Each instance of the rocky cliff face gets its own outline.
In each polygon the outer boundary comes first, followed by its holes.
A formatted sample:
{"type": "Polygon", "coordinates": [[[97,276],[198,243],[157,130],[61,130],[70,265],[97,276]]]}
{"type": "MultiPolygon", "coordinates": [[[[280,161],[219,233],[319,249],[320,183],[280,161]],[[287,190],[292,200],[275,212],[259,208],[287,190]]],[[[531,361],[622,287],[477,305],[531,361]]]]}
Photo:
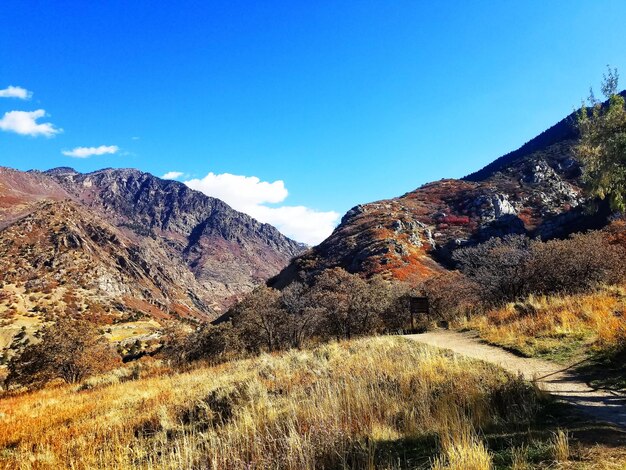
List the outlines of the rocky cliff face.
{"type": "Polygon", "coordinates": [[[69,168],[59,168],[44,172],[23,172],[2,168],[0,174],[0,258],[2,283],[24,287],[30,294],[45,290],[51,297],[71,289],[72,294],[98,303],[109,311],[133,311],[163,318],[180,317],[210,319],[245,293],[275,274],[303,249],[302,245],[285,237],[275,229],[234,210],[220,200],[208,197],[175,181],[166,181],[136,170],[103,170],[83,175],[69,168]]]}
{"type": "Polygon", "coordinates": [[[584,201],[580,180],[581,168],[573,156],[572,148],[577,136],[570,116],[515,151],[498,159],[483,169],[461,180],[448,179],[427,184],[398,198],[360,205],[350,210],[330,237],[294,260],[280,275],[270,280],[270,286],[283,287],[292,281],[337,266],[369,276],[376,274],[416,283],[449,266],[452,252],[457,248],[512,233],[524,233],[546,239],[566,235],[571,232],[604,223],[602,217],[594,219],[586,215],[580,206],[584,201]]]}
{"type": "Polygon", "coordinates": [[[245,214],[235,211],[219,199],[211,198],[176,181],[162,180],[146,173],[129,169],[116,170],[106,169],[84,175],[67,169],[55,169],[46,173],[84,205],[102,213],[131,237],[142,243],[146,237],[157,241],[161,248],[175,258],[183,258],[207,294],[214,308],[219,310],[230,303],[239,295],[250,290],[277,272],[288,263],[290,259],[302,251],[302,245],[285,237],[272,226],[260,223],[245,214]]]}

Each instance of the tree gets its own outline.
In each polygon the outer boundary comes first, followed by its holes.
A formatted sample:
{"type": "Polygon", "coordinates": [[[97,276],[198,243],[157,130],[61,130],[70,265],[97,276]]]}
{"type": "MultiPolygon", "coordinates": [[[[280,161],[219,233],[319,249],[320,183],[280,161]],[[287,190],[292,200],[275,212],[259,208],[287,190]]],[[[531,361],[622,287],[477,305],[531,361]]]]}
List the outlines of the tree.
{"type": "Polygon", "coordinates": [[[295,281],[281,291],[281,301],[282,307],[285,312],[285,324],[291,347],[300,348],[304,341],[315,334],[319,325],[322,313],[322,309],[316,305],[309,289],[302,283],[295,281]]]}
{"type": "Polygon", "coordinates": [[[288,333],[286,327],[286,313],[280,306],[280,292],[272,288],[261,286],[250,293],[238,304],[233,309],[233,326],[248,350],[255,351],[263,349],[273,351],[282,348],[287,341],[288,333]]]}
{"type": "Polygon", "coordinates": [[[381,280],[373,280],[370,284],[358,275],[349,273],[341,268],[326,269],[315,279],[312,293],[315,304],[323,308],[326,332],[339,338],[349,338],[353,336],[374,332],[382,326],[380,315],[386,306],[386,298],[381,280]]]}
{"type": "Polygon", "coordinates": [[[28,346],[20,355],[13,358],[8,365],[9,373],[7,379],[7,385],[16,384],[39,388],[48,382],[58,378],[63,380],[67,383],[78,383],[89,376],[111,368],[120,363],[120,358],[110,347],[93,324],[85,321],[68,318],[60,318],[53,324],[44,328],[42,333],[40,342],[28,346]]]}
{"type": "Polygon", "coordinates": [[[617,70],[608,68],[607,73],[603,75],[602,93],[608,100],[608,104],[604,105],[596,100],[591,92],[589,100],[590,107],[582,106],[577,118],[577,123],[580,134],[580,140],[575,149],[575,154],[583,164],[583,179],[587,186],[591,195],[602,200],[608,200],[611,209],[621,211],[626,210],[626,117],[625,100],[618,92],[618,84],[619,78],[617,70]]]}

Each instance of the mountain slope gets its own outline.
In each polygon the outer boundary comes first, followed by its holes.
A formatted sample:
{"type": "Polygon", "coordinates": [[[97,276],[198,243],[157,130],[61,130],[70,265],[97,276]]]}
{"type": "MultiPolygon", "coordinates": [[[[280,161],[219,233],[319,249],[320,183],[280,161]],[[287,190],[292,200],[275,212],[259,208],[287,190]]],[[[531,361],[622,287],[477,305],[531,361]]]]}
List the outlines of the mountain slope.
{"type": "MultiPolygon", "coordinates": [[[[59,299],[49,305],[55,309],[62,308],[57,313],[77,314],[83,311],[79,307],[72,312],[66,310],[68,302],[58,300],[69,295],[79,304],[91,305],[84,311],[89,314],[108,312],[113,316],[136,311],[163,318],[174,315],[189,318],[210,319],[211,308],[199,300],[201,289],[183,263],[176,263],[166,258],[166,253],[160,252],[158,245],[151,243],[138,246],[113,226],[74,202],[65,200],[41,203],[29,214],[0,232],[0,269],[3,283],[24,287],[24,293],[36,297],[43,293],[59,299]]],[[[38,302],[40,308],[46,302],[38,302]]]]}
{"type": "MultiPolygon", "coordinates": [[[[294,256],[302,251],[302,245],[285,237],[274,228],[236,211],[220,200],[208,197],[175,181],[166,181],[136,170],[110,168],[83,175],[69,168],[59,168],[43,172],[23,172],[0,167],[0,230],[0,238],[12,251],[4,250],[1,255],[4,271],[0,281],[7,283],[25,283],[39,276],[65,281],[68,286],[83,289],[95,298],[106,300],[107,305],[115,303],[147,314],[165,317],[172,315],[210,319],[240,296],[279,271],[294,256]],[[35,226],[37,234],[28,235],[35,226]],[[133,299],[132,306],[125,299],[133,299]]],[[[38,289],[31,281],[29,290],[38,289]]]]}
{"type": "Polygon", "coordinates": [[[524,233],[546,239],[563,236],[573,231],[602,224],[606,213],[595,218],[585,215],[580,205],[584,202],[580,180],[581,170],[571,151],[577,135],[571,115],[519,149],[500,158],[484,168],[460,180],[449,179],[427,184],[400,197],[357,206],[349,211],[329,238],[297,258],[268,284],[281,288],[297,278],[302,279],[328,268],[339,266],[367,276],[381,274],[395,279],[417,282],[449,266],[452,252],[459,247],[512,233],[524,233]]]}
{"type": "Polygon", "coordinates": [[[40,201],[49,200],[61,200],[70,197],[66,190],[55,181],[49,178],[44,175],[32,172],[23,172],[4,167],[0,167],[0,230],[12,222],[29,213],[33,205],[40,201]]]}
{"type": "Polygon", "coordinates": [[[184,259],[198,281],[207,292],[218,310],[232,302],[233,298],[251,289],[279,271],[293,257],[302,251],[303,245],[287,238],[270,225],[262,224],[245,214],[235,211],[221,200],[209,197],[178,182],[159,179],[147,173],[128,169],[106,169],[84,175],[68,169],[55,169],[45,172],[68,191],[73,197],[84,205],[99,212],[140,244],[147,238],[155,239],[172,257],[184,259]]]}

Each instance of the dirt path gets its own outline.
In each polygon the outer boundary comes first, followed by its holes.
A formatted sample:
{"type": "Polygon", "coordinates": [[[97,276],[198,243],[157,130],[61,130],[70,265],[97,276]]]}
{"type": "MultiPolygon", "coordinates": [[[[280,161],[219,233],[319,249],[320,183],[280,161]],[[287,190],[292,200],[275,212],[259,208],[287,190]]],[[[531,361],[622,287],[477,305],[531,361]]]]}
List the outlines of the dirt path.
{"type": "Polygon", "coordinates": [[[439,330],[420,334],[408,335],[404,337],[428,345],[451,350],[458,354],[495,364],[514,374],[521,373],[526,380],[535,380],[541,389],[575,406],[600,421],[610,422],[626,428],[626,396],[615,392],[593,389],[572,372],[562,366],[538,359],[519,357],[500,348],[482,343],[475,332],[466,332],[462,333],[446,330],[439,330]]]}

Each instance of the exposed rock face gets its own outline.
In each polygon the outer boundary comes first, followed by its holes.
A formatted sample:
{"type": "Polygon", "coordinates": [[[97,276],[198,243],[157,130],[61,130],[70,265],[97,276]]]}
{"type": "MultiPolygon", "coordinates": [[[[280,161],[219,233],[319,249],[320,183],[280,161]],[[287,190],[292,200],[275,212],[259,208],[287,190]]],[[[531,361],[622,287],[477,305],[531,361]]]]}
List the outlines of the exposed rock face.
{"type": "Polygon", "coordinates": [[[220,200],[208,197],[176,181],[166,181],[136,170],[103,170],[83,175],[69,168],[59,168],[44,172],[23,172],[0,168],[0,221],[2,246],[11,246],[13,251],[3,251],[0,260],[6,268],[0,281],[19,283],[38,276],[47,283],[62,282],[88,291],[111,308],[115,304],[153,315],[169,316],[174,315],[209,319],[243,294],[276,273],[304,249],[303,245],[286,238],[275,229],[233,209],[220,200]],[[37,226],[36,244],[28,241],[33,226],[37,226]]]}
{"type": "Polygon", "coordinates": [[[328,268],[340,266],[350,271],[368,275],[378,274],[415,283],[448,267],[455,249],[493,237],[514,233],[523,233],[544,238],[559,236],[597,224],[602,224],[604,220],[590,220],[580,208],[584,200],[579,179],[581,174],[580,166],[573,156],[572,147],[577,136],[570,116],[515,151],[498,159],[483,169],[461,180],[443,180],[425,185],[400,197],[357,206],[346,213],[341,223],[329,238],[297,258],[278,276],[269,281],[270,285],[282,287],[298,277],[302,278],[328,268]]]}
{"type": "Polygon", "coordinates": [[[117,229],[75,202],[67,200],[54,202],[42,202],[29,214],[0,232],[0,269],[3,283],[19,285],[23,283],[30,292],[47,292],[52,296],[70,293],[91,305],[98,303],[100,309],[123,311],[137,310],[152,314],[158,312],[161,317],[176,315],[201,319],[211,319],[212,311],[208,304],[195,304],[190,300],[188,288],[192,292],[201,293],[201,289],[184,263],[166,259],[155,244],[149,244],[139,247],[117,229]],[[143,304],[145,309],[136,307],[143,304]]]}

